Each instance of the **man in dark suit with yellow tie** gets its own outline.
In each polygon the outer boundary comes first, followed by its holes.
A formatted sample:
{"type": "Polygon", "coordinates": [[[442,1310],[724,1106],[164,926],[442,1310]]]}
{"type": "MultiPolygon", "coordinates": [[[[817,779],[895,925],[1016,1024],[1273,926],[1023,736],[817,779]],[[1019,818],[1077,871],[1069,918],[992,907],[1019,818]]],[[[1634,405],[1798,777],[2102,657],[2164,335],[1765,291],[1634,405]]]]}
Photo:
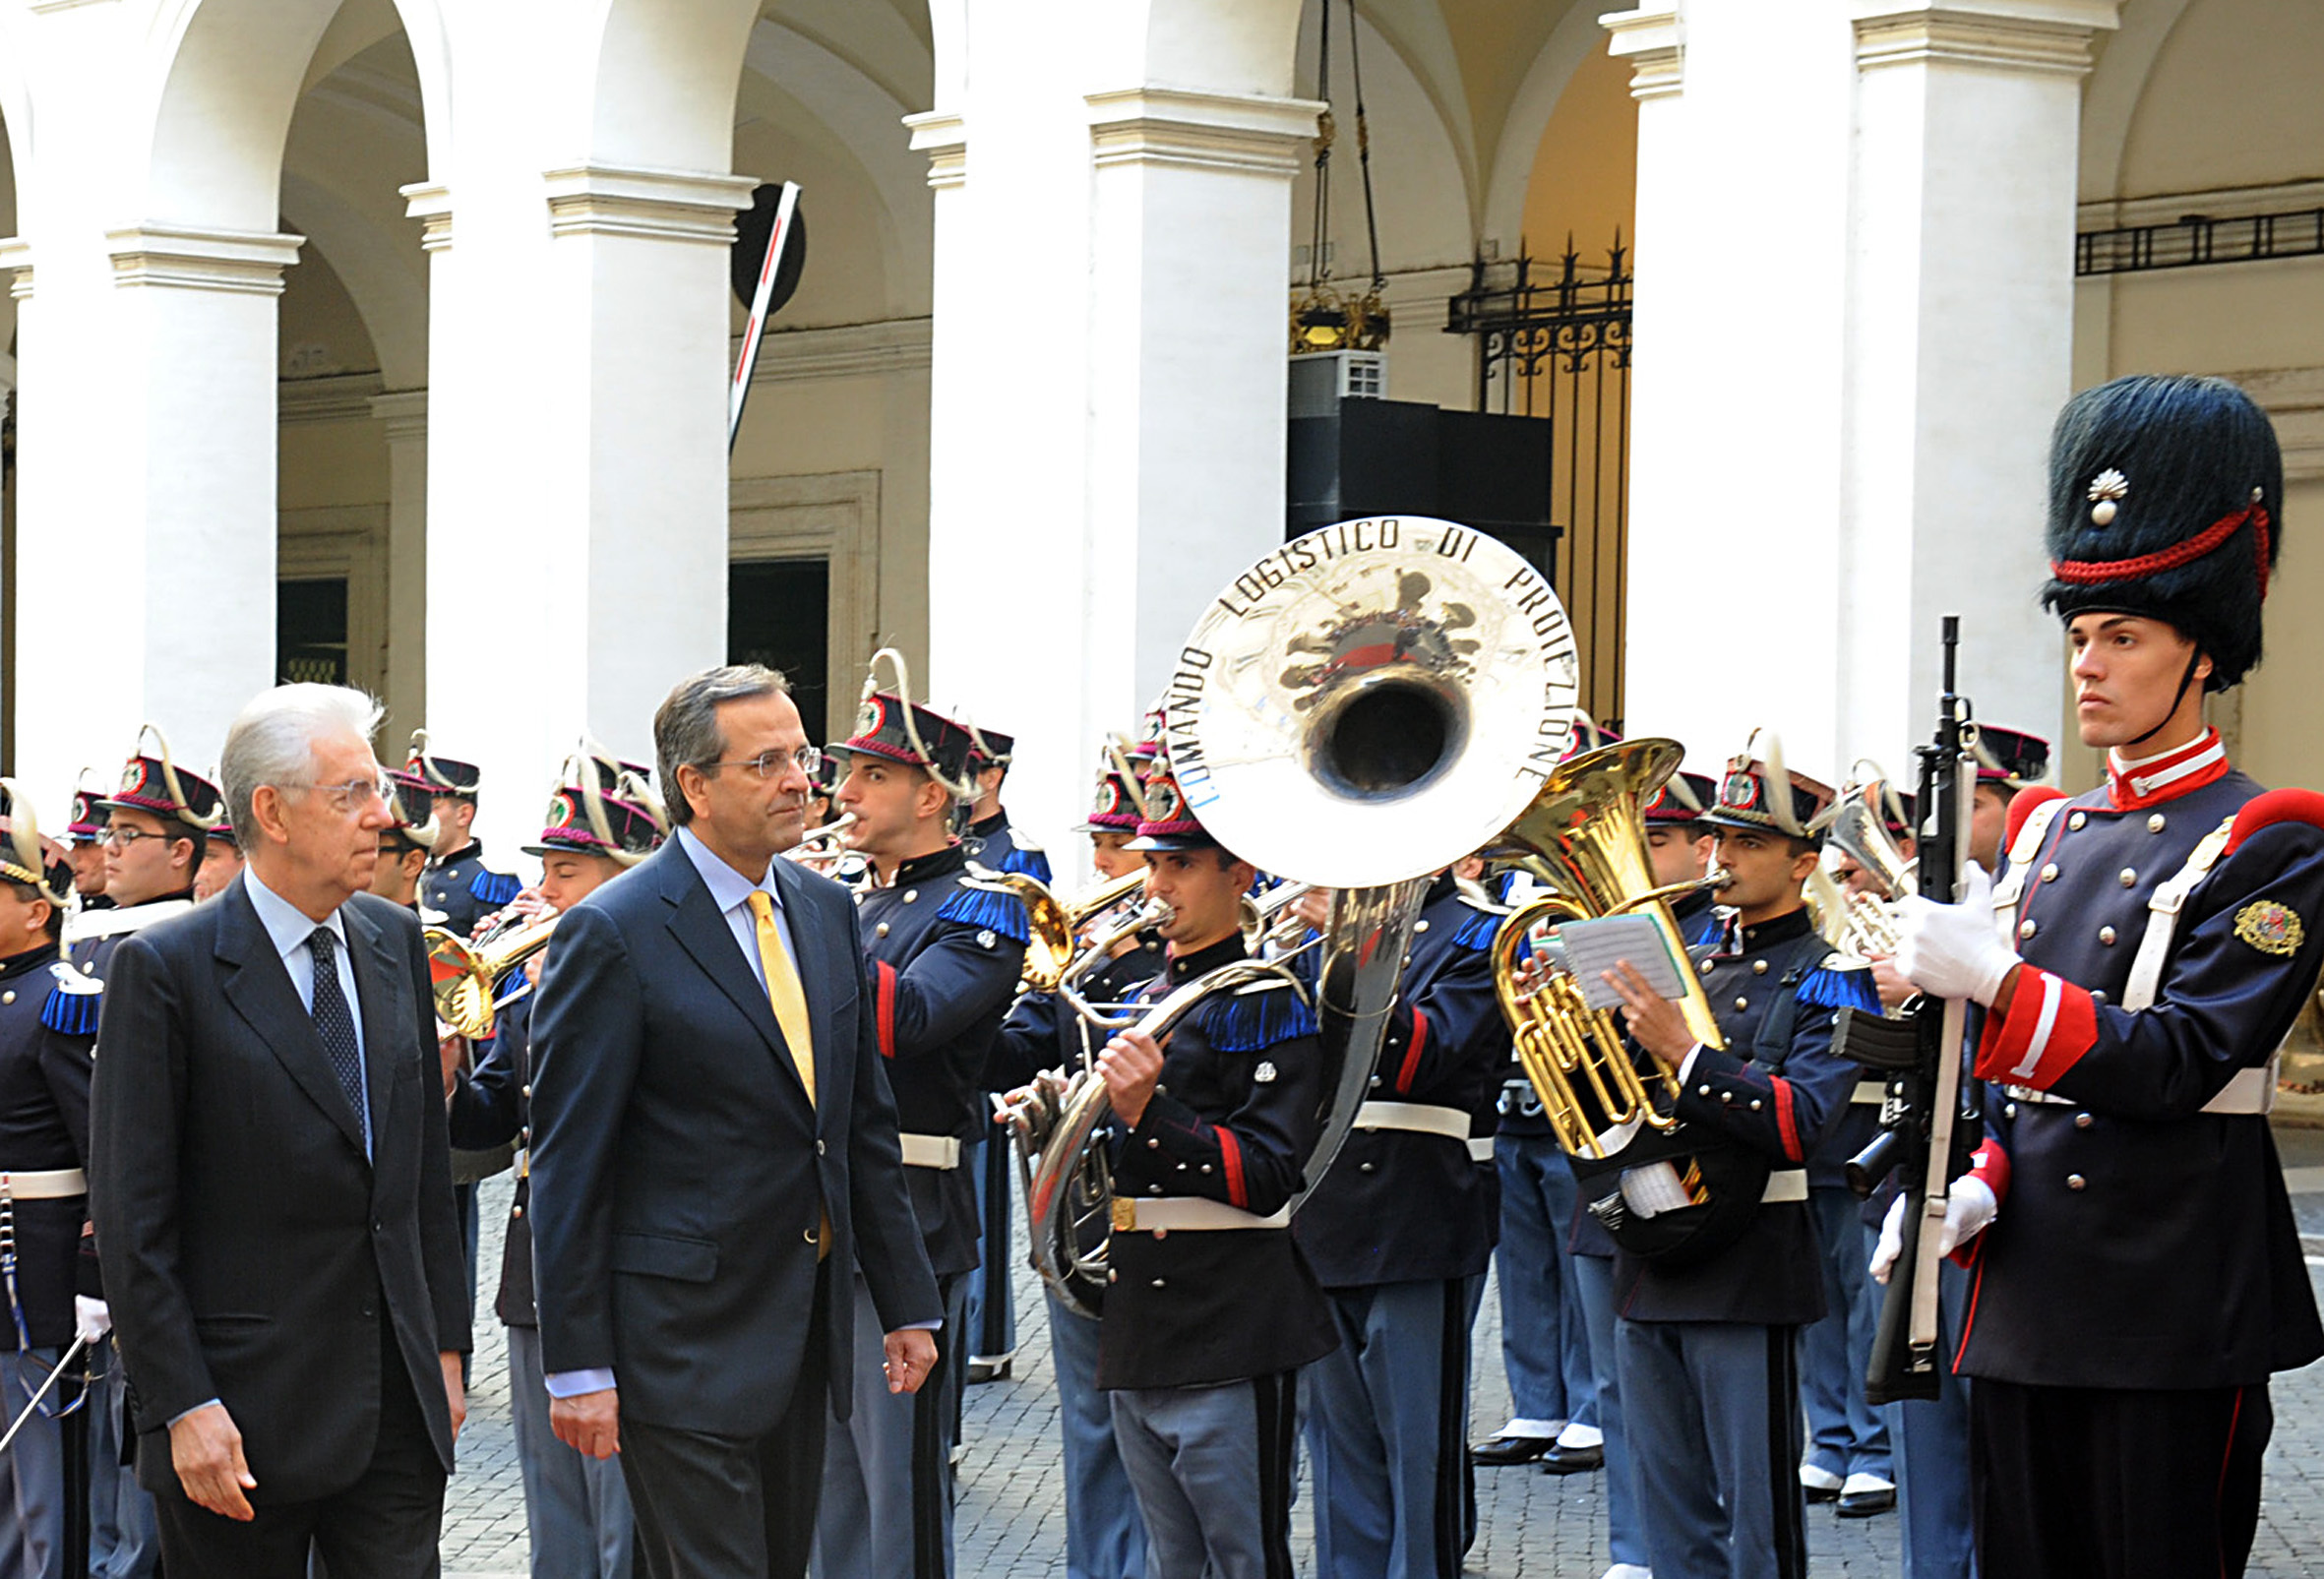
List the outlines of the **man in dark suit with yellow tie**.
{"type": "Polygon", "coordinates": [[[345,688],[295,684],[264,694],[235,719],[221,757],[226,802],[247,853],[246,873],[213,901],[121,939],[107,970],[93,1082],[91,1198],[100,1261],[135,1412],[139,1481],[154,1496],[164,1565],[173,1579],[303,1579],[312,1544],[336,1579],[416,1579],[435,1575],[444,1489],[463,1406],[459,1354],[469,1346],[465,1275],[454,1214],[426,949],[412,914],[368,892],[390,788],[369,745],[379,706],[345,688]]]}
{"type": "Polygon", "coordinates": [[[889,1387],[912,1392],[929,1376],[942,1307],[905,1188],[895,1117],[861,973],[863,948],[846,890],[778,856],[798,842],[817,758],[780,675],[754,665],[697,674],[675,688],[654,718],[658,769],[678,830],[657,854],[562,916],[533,1013],[531,1203],[542,1353],[554,1427],[564,1441],[601,1458],[619,1449],[650,1573],[730,1579],[800,1574],[813,1531],[826,1405],[845,1416],[851,1402],[850,1268],[859,1265],[883,1322],[889,1387]]]}

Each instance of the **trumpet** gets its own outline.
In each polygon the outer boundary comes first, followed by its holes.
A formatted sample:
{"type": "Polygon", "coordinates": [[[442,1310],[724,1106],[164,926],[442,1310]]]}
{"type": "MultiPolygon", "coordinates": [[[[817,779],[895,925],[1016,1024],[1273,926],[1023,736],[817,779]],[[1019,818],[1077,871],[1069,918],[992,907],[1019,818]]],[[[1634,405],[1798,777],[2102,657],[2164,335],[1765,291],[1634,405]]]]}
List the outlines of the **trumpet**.
{"type": "Polygon", "coordinates": [[[805,833],[799,842],[784,854],[793,861],[811,865],[835,859],[842,851],[841,834],[860,820],[857,814],[850,812],[805,833]]]}
{"type": "Polygon", "coordinates": [[[532,992],[529,980],[507,994],[495,996],[500,980],[547,946],[559,918],[558,912],[528,915],[512,905],[488,917],[471,939],[461,939],[448,929],[430,926],[422,931],[428,951],[432,995],[437,1018],[456,1033],[475,1042],[494,1035],[497,1011],[532,992]]]}

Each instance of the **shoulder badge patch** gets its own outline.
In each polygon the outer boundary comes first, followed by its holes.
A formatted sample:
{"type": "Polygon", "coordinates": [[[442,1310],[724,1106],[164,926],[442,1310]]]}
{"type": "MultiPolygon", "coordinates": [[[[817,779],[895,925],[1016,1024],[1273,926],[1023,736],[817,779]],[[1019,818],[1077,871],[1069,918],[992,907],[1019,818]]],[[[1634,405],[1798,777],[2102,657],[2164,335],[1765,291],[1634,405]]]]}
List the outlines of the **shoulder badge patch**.
{"type": "Polygon", "coordinates": [[[2304,926],[2299,915],[2277,901],[2261,900],[2246,905],[2235,915],[2234,932],[2238,939],[2262,953],[2278,956],[2290,956],[2298,953],[2304,941],[2304,926]]]}

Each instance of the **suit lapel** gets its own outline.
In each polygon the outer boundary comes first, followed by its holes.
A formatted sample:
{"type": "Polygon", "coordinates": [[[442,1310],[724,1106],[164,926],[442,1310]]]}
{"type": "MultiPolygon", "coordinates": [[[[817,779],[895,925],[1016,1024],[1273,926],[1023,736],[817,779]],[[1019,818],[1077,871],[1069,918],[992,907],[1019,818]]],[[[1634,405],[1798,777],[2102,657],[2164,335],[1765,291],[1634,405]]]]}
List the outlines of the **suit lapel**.
{"type": "Polygon", "coordinates": [[[224,995],[302,1090],[361,1150],[363,1139],[357,1118],[332,1070],[310,1012],[302,1005],[285,967],[241,885],[236,882],[214,901],[218,909],[216,956],[236,968],[224,979],[224,995]]]}
{"type": "Polygon", "coordinates": [[[385,933],[351,901],[341,910],[363,1021],[364,1068],[376,1153],[376,1137],[387,1128],[394,1082],[394,1060],[399,1043],[398,1026],[410,1023],[407,995],[398,989],[399,980],[385,933]]]}
{"type": "Polygon", "coordinates": [[[738,941],[683,848],[673,839],[656,858],[665,864],[664,896],[674,907],[668,926],[681,945],[753,1024],[796,1085],[797,1076],[766,995],[742,954],[738,941]]]}
{"type": "MultiPolygon", "coordinates": [[[[791,861],[781,860],[775,863],[775,885],[780,894],[797,970],[808,1008],[817,1092],[832,1089],[834,964],[829,955],[828,929],[819,925],[810,913],[814,903],[806,877],[791,861]]],[[[818,1125],[826,1103],[818,1100],[818,1125]]]]}

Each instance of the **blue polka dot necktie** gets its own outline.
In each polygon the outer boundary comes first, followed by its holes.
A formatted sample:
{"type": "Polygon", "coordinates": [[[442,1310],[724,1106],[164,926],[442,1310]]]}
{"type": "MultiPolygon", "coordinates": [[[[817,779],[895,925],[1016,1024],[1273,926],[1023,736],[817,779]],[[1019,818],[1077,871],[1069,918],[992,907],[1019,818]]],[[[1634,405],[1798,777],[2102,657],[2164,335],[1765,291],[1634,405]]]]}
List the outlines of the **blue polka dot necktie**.
{"type": "Polygon", "coordinates": [[[368,1155],[370,1129],[360,1052],[353,1017],[336,969],[336,936],[327,927],[318,927],[308,941],[314,967],[312,1016],[333,1069],[358,1122],[368,1155]]]}

